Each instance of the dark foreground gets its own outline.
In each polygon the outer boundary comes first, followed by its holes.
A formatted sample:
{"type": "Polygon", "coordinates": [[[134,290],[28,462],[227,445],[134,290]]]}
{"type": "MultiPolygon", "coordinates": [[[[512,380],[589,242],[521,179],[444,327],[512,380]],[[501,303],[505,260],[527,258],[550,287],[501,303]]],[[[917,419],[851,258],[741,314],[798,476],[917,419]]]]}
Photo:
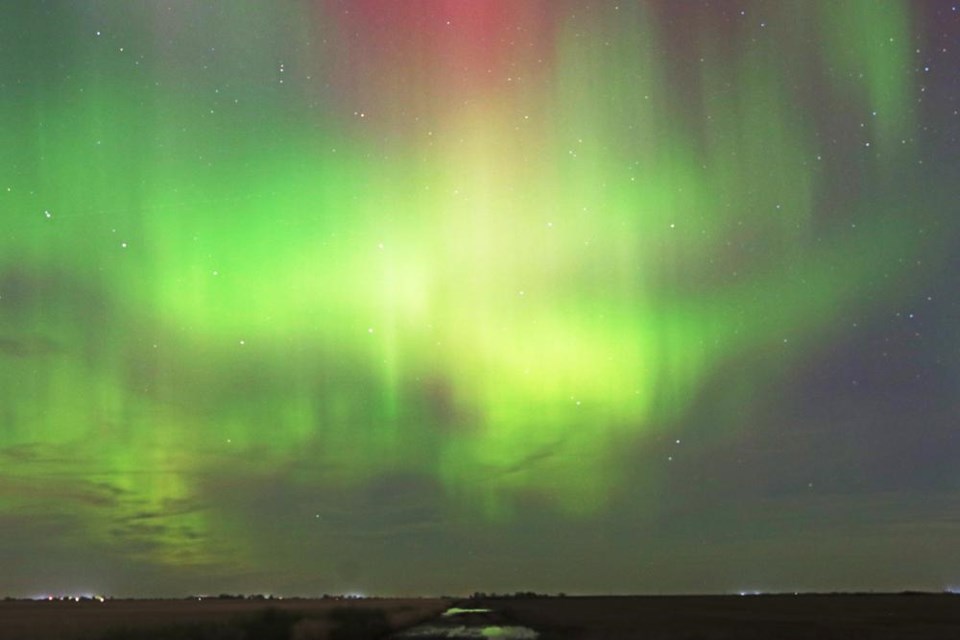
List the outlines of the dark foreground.
{"type": "Polygon", "coordinates": [[[540,640],[577,639],[789,640],[845,640],[849,639],[892,640],[919,640],[960,639],[960,595],[939,594],[895,595],[839,595],[700,596],[495,599],[484,600],[482,605],[497,611],[511,623],[537,629],[540,640]]]}
{"type": "Polygon", "coordinates": [[[960,639],[960,595],[896,595],[702,596],[643,597],[545,597],[476,599],[458,603],[458,607],[490,611],[441,616],[453,603],[440,599],[402,599],[250,601],[192,600],[78,602],[0,602],[0,640],[275,640],[361,640],[367,638],[428,637],[409,635],[411,628],[475,628],[484,635],[460,635],[455,637],[497,637],[496,630],[524,630],[520,638],[557,639],[678,639],[687,640],[898,639],[960,639]]]}
{"type": "Polygon", "coordinates": [[[355,640],[383,637],[437,616],[451,604],[445,599],[365,599],[353,600],[319,599],[252,600],[211,598],[200,600],[131,600],[83,601],[0,601],[0,640],[355,640]]]}

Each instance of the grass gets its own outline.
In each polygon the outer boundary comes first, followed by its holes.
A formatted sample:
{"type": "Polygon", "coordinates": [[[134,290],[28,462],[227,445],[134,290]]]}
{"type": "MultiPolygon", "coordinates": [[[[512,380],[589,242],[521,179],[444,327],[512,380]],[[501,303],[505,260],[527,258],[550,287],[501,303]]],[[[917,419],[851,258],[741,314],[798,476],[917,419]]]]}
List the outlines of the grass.
{"type": "Polygon", "coordinates": [[[75,602],[0,601],[0,640],[359,640],[379,638],[438,615],[451,604],[449,599],[368,599],[349,601],[330,599],[288,599],[281,601],[195,599],[191,600],[117,600],[104,602],[75,602]]]}

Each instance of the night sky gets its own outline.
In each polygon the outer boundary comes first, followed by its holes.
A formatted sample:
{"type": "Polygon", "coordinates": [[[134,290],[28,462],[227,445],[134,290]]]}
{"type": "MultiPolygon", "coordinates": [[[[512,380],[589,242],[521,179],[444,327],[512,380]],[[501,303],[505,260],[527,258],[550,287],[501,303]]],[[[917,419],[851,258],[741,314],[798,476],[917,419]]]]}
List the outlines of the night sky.
{"type": "Polygon", "coordinates": [[[529,590],[577,593],[947,589],[960,582],[960,3],[931,1],[337,0],[8,0],[0,12],[0,595],[101,594],[146,596],[220,592],[426,594],[529,590]]]}

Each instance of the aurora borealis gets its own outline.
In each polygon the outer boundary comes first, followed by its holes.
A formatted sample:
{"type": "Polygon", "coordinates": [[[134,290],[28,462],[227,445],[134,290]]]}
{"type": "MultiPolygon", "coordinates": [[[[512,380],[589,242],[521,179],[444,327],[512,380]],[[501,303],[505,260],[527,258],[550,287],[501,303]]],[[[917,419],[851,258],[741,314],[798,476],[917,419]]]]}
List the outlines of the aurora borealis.
{"type": "Polygon", "coordinates": [[[960,307],[957,303],[960,19],[956,3],[883,1],[291,0],[62,1],[15,0],[0,7],[0,585],[12,595],[79,591],[143,595],[233,591],[311,594],[340,591],[416,594],[528,589],[590,593],[824,589],[941,589],[960,583],[960,522],[949,510],[960,501],[960,307]]]}

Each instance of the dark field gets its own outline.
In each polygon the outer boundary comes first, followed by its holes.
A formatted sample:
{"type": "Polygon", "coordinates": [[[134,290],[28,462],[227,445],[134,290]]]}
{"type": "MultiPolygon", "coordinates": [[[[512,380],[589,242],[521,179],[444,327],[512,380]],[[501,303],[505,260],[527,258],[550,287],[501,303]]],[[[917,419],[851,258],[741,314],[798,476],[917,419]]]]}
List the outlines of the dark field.
{"type": "Polygon", "coordinates": [[[39,601],[0,601],[0,640],[172,640],[267,640],[293,638],[298,640],[343,639],[383,636],[393,630],[408,627],[435,616],[448,607],[450,601],[439,599],[378,599],[344,600],[329,599],[243,600],[204,599],[200,600],[116,600],[103,602],[39,601]]]}
{"type": "MultiPolygon", "coordinates": [[[[459,606],[491,608],[487,624],[526,626],[538,631],[541,639],[677,639],[688,640],[895,639],[960,639],[960,595],[883,595],[569,597],[489,598],[461,602],[459,606]]],[[[204,599],[191,600],[79,602],[0,602],[0,640],[258,640],[299,640],[383,638],[438,615],[453,603],[447,599],[292,600],[270,601],[204,599]]]]}
{"type": "Polygon", "coordinates": [[[471,605],[486,606],[499,612],[512,624],[528,626],[540,632],[540,639],[678,639],[689,640],[894,639],[903,640],[960,639],[960,595],[856,595],[633,597],[594,597],[490,599],[471,605]]]}

